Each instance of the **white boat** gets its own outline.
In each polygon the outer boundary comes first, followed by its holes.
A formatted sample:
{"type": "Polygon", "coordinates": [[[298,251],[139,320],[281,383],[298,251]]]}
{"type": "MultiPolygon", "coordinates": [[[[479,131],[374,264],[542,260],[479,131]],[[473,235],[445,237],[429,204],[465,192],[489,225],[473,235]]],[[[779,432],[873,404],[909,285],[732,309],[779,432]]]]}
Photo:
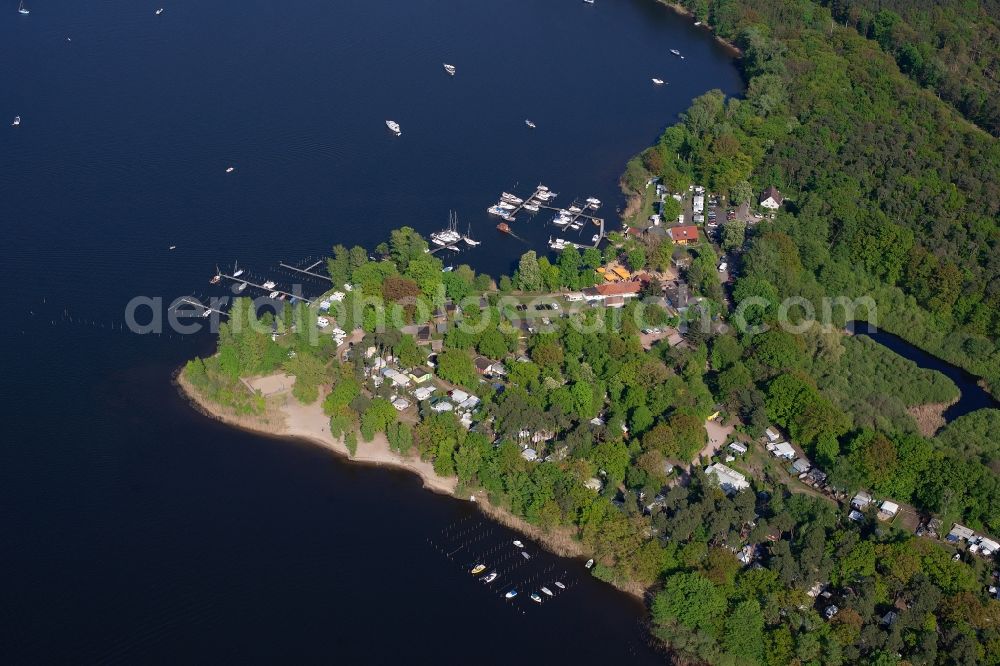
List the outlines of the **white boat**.
{"type": "Polygon", "coordinates": [[[238,268],[238,262],[234,264],[234,270],[233,277],[240,277],[244,272],[244,270],[238,268]]]}
{"type": "Polygon", "coordinates": [[[595,0],[583,0],[584,3],[589,4],[595,4],[595,0]]]}
{"type": "Polygon", "coordinates": [[[653,78],[651,79],[655,86],[656,85],[664,85],[665,81],[661,79],[657,78],[653,78]]]}
{"type": "Polygon", "coordinates": [[[535,204],[529,203],[523,205],[524,210],[526,210],[532,212],[539,212],[539,206],[535,204]]]}
{"type": "Polygon", "coordinates": [[[529,119],[526,119],[525,122],[526,126],[533,129],[537,127],[535,123],[529,119]]]}
{"type": "Polygon", "coordinates": [[[462,238],[465,243],[472,247],[475,247],[481,244],[481,241],[474,240],[471,236],[471,225],[470,225],[466,235],[465,234],[462,238]]]}
{"type": "Polygon", "coordinates": [[[588,570],[589,569],[594,565],[594,561],[593,559],[589,559],[586,563],[585,566],[588,570]]]}
{"type": "Polygon", "coordinates": [[[561,589],[566,589],[564,584],[559,581],[554,582],[555,586],[561,589]]]}
{"type": "Polygon", "coordinates": [[[155,11],[155,15],[157,15],[157,16],[162,14],[164,10],[163,8],[160,8],[155,11]]]}
{"type": "Polygon", "coordinates": [[[13,119],[12,126],[16,127],[20,125],[21,123],[21,117],[18,115],[13,119]]]}
{"type": "Polygon", "coordinates": [[[385,122],[387,127],[397,136],[401,136],[401,130],[400,125],[396,122],[392,120],[386,120],[385,122]]]}
{"type": "Polygon", "coordinates": [[[488,574],[481,580],[485,583],[489,583],[496,579],[498,574],[496,572],[492,572],[488,574]]]}
{"type": "Polygon", "coordinates": [[[269,280],[264,282],[261,286],[265,289],[269,290],[274,288],[276,285],[276,283],[272,281],[269,280]]]}
{"type": "Polygon", "coordinates": [[[586,203],[587,203],[591,206],[595,207],[599,207],[600,206],[602,202],[598,199],[594,197],[589,197],[591,198],[586,199],[586,203]]]}
{"type": "Polygon", "coordinates": [[[496,205],[486,209],[489,214],[498,216],[504,219],[512,219],[508,212],[502,206],[496,205]]]}
{"type": "Polygon", "coordinates": [[[521,551],[521,555],[527,560],[530,559],[530,555],[525,551],[521,551]]]}
{"type": "Polygon", "coordinates": [[[520,198],[513,194],[504,191],[501,195],[501,199],[515,204],[519,204],[523,203],[523,199],[520,198]]]}
{"type": "Polygon", "coordinates": [[[569,226],[570,229],[575,230],[580,230],[582,227],[582,223],[578,222],[572,222],[569,226]]]}
{"type": "Polygon", "coordinates": [[[600,241],[600,235],[595,233],[592,237],[592,241],[595,245],[596,244],[600,241]]]}
{"type": "Polygon", "coordinates": [[[277,299],[280,295],[281,294],[277,291],[272,291],[269,295],[270,300],[271,299],[277,299]]]}
{"type": "Polygon", "coordinates": [[[550,237],[549,247],[554,250],[560,250],[564,249],[565,245],[565,240],[561,239],[556,239],[552,240],[550,237]]]}
{"type": "Polygon", "coordinates": [[[241,293],[245,290],[247,286],[247,282],[243,282],[236,286],[235,289],[235,293],[241,293]]]}
{"type": "Polygon", "coordinates": [[[20,4],[19,2],[18,12],[23,15],[27,15],[31,12],[26,8],[25,9],[24,4],[23,0],[21,0],[20,4]]]}
{"type": "Polygon", "coordinates": [[[172,245],[167,249],[171,250],[175,250],[177,246],[176,245],[172,245]]]}
{"type": "Polygon", "coordinates": [[[676,56],[681,56],[681,54],[679,50],[675,49],[669,49],[670,53],[676,56]]]}
{"type": "Polygon", "coordinates": [[[549,596],[553,596],[553,592],[548,588],[544,586],[540,588],[541,592],[549,596]]]}
{"type": "Polygon", "coordinates": [[[582,208],[575,205],[571,205],[567,210],[571,213],[574,213],[578,214],[583,212],[582,208]]]}
{"type": "Polygon", "coordinates": [[[225,171],[227,173],[232,173],[235,169],[234,167],[230,166],[231,167],[227,167],[225,171]]]}
{"type": "Polygon", "coordinates": [[[694,26],[698,27],[702,25],[702,22],[700,21],[696,21],[694,24],[694,26]]]}
{"type": "Polygon", "coordinates": [[[508,202],[502,201],[498,202],[497,206],[502,209],[507,210],[513,210],[518,207],[514,204],[508,202]]]}
{"type": "Polygon", "coordinates": [[[529,596],[533,601],[537,603],[541,603],[542,601],[541,597],[537,593],[533,593],[529,596]]]}
{"type": "Polygon", "coordinates": [[[505,594],[505,599],[510,599],[516,597],[518,593],[516,589],[512,589],[505,594]]]}
{"type": "Polygon", "coordinates": [[[512,544],[519,548],[523,548],[524,546],[524,544],[519,540],[514,540],[512,544]]]}
{"type": "Polygon", "coordinates": [[[449,75],[454,76],[456,72],[456,68],[455,66],[450,64],[444,63],[443,66],[444,69],[449,75]]]}
{"type": "Polygon", "coordinates": [[[211,316],[212,312],[213,311],[209,309],[205,309],[201,315],[203,318],[207,318],[211,316]]]}

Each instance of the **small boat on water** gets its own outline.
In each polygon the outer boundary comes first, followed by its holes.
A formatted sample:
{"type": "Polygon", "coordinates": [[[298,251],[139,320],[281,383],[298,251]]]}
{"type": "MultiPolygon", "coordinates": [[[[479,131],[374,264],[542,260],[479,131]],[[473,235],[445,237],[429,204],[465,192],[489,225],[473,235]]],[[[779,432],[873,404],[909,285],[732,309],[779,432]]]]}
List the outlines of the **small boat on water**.
{"type": "Polygon", "coordinates": [[[276,285],[276,283],[272,281],[269,280],[264,282],[261,286],[265,289],[269,290],[274,288],[276,285]]]}
{"type": "Polygon", "coordinates": [[[16,127],[20,125],[21,123],[21,117],[18,115],[13,119],[12,126],[16,127]]]}
{"type": "Polygon", "coordinates": [[[595,208],[600,206],[602,202],[598,199],[594,197],[589,197],[591,198],[586,199],[586,203],[591,207],[595,208]]]}
{"type": "Polygon", "coordinates": [[[537,191],[542,192],[548,192],[549,188],[543,184],[539,184],[536,189],[537,191]]]}
{"type": "Polygon", "coordinates": [[[594,244],[597,244],[600,240],[600,235],[598,234],[594,234],[591,239],[594,244]]]}
{"type": "Polygon", "coordinates": [[[444,69],[449,75],[454,76],[456,72],[456,68],[455,66],[450,64],[444,63],[443,66],[444,69]]]}
{"type": "Polygon", "coordinates": [[[483,572],[486,568],[485,564],[478,564],[472,568],[470,573],[473,575],[477,575],[483,572]]]}
{"type": "Polygon", "coordinates": [[[525,122],[526,126],[533,129],[537,127],[535,123],[529,119],[526,119],[525,122]]]}
{"type": "Polygon", "coordinates": [[[401,129],[400,125],[396,122],[392,120],[386,120],[385,123],[388,128],[397,136],[401,136],[401,129]]]}
{"type": "Polygon", "coordinates": [[[272,291],[269,295],[270,300],[271,299],[276,299],[280,296],[278,291],[272,291]]]}
{"type": "Polygon", "coordinates": [[[566,589],[564,584],[559,581],[554,582],[555,586],[561,589],[566,589]]]}
{"type": "Polygon", "coordinates": [[[670,53],[676,56],[681,56],[681,54],[679,50],[675,49],[669,49],[670,53]]]}
{"type": "Polygon", "coordinates": [[[578,214],[583,212],[583,209],[580,207],[575,205],[571,205],[567,210],[571,213],[578,214]]]}
{"type": "Polygon", "coordinates": [[[514,540],[513,543],[516,547],[521,548],[525,547],[524,546],[524,544],[519,540],[514,540]]]}
{"type": "Polygon", "coordinates": [[[173,250],[175,250],[177,246],[175,245],[170,245],[168,249],[172,251],[173,250]]]}
{"type": "Polygon", "coordinates": [[[235,169],[235,168],[231,166],[226,168],[225,172],[228,174],[228,173],[232,173],[235,169]]]}
{"type": "Polygon", "coordinates": [[[583,0],[584,3],[589,4],[595,4],[595,0],[583,0]]]}
{"type": "Polygon", "coordinates": [[[542,592],[548,596],[553,596],[553,592],[548,588],[544,586],[540,588],[542,592]]]}
{"type": "Polygon", "coordinates": [[[498,202],[497,207],[506,210],[513,210],[517,208],[517,205],[506,201],[498,202]]]}
{"type": "Polygon", "coordinates": [[[164,9],[162,8],[160,8],[155,11],[155,15],[161,15],[164,11],[164,9]]]}
{"type": "Polygon", "coordinates": [[[542,599],[537,592],[531,594],[530,597],[533,601],[537,603],[541,603],[542,599]]]}
{"type": "Polygon", "coordinates": [[[245,290],[247,286],[247,282],[243,282],[236,286],[235,289],[235,293],[241,293],[245,290]]]}
{"type": "Polygon", "coordinates": [[[694,24],[694,26],[698,27],[702,25],[702,22],[700,21],[696,21],[694,24]]]}
{"type": "Polygon", "coordinates": [[[501,200],[514,204],[522,204],[523,200],[515,195],[504,191],[501,195],[501,200]]]}
{"type": "Polygon", "coordinates": [[[502,222],[497,225],[497,229],[502,232],[505,233],[511,233],[511,231],[509,225],[503,222],[502,222]]]}
{"type": "Polygon", "coordinates": [[[525,551],[521,551],[521,555],[527,560],[530,559],[530,555],[525,551]]]}
{"type": "Polygon", "coordinates": [[[217,274],[213,276],[210,280],[210,284],[218,284],[221,280],[221,274],[217,273],[217,274]]]}
{"type": "Polygon", "coordinates": [[[586,563],[585,566],[588,570],[589,569],[594,565],[594,561],[593,559],[589,559],[586,563]]]}
{"type": "Polygon", "coordinates": [[[234,268],[233,277],[237,277],[241,276],[244,272],[244,270],[238,268],[238,262],[234,263],[234,268]]]}
{"type": "Polygon", "coordinates": [[[657,78],[653,78],[651,79],[654,85],[664,85],[665,81],[661,79],[657,78]]]}
{"type": "Polygon", "coordinates": [[[204,318],[207,318],[211,316],[212,312],[212,310],[206,308],[203,312],[201,316],[204,318]]]}
{"type": "Polygon", "coordinates": [[[498,575],[496,572],[491,572],[481,579],[485,583],[490,583],[496,579],[498,575]]]}
{"type": "Polygon", "coordinates": [[[540,209],[538,205],[531,203],[527,203],[523,205],[523,209],[532,212],[539,212],[540,209]]]}
{"type": "Polygon", "coordinates": [[[578,222],[574,222],[569,225],[569,229],[576,230],[580,230],[582,227],[582,223],[578,222]]]}
{"type": "Polygon", "coordinates": [[[475,247],[481,244],[481,241],[477,241],[472,238],[471,233],[471,224],[468,229],[467,234],[462,237],[463,241],[468,245],[472,247],[475,247]]]}
{"type": "Polygon", "coordinates": [[[507,599],[511,599],[517,596],[518,593],[516,589],[512,589],[505,594],[505,598],[507,599]]]}
{"type": "Polygon", "coordinates": [[[31,13],[30,12],[27,8],[25,8],[23,0],[20,1],[18,8],[18,12],[23,15],[27,15],[31,13]]]}

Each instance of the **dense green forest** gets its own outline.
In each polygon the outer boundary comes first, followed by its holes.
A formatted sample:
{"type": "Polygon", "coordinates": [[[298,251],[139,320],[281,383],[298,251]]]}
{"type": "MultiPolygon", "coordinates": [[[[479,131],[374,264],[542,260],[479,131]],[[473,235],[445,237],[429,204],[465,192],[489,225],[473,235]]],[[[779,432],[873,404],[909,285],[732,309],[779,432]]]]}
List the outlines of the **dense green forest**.
{"type": "Polygon", "coordinates": [[[919,1],[907,0],[821,0],[822,4],[830,8],[837,21],[854,28],[861,34],[873,40],[894,57],[901,70],[925,87],[931,88],[973,122],[995,135],[1000,135],[1000,7],[996,1],[952,0],[919,1]]]}
{"type": "Polygon", "coordinates": [[[996,252],[1000,231],[1000,146],[995,138],[974,128],[900,72],[894,61],[874,42],[833,21],[829,10],[810,1],[694,0],[687,4],[743,50],[742,66],[749,85],[744,99],[725,100],[717,91],[697,99],[678,124],[668,129],[659,144],[631,162],[623,181],[638,192],[650,173],[661,175],[675,190],[693,181],[739,200],[774,184],[787,196],[785,209],[775,221],[755,228],[745,259],[744,294],[806,297],[820,312],[822,296],[872,297],[877,301],[879,325],[987,379],[992,387],[1000,383],[1000,252],[996,252]]]}

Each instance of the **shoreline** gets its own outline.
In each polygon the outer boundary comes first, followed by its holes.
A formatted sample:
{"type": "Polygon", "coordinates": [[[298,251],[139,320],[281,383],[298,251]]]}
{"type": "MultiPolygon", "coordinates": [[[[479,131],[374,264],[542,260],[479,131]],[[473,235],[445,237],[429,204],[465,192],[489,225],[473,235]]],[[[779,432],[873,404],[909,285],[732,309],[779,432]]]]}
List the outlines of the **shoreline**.
{"type": "MultiPolygon", "coordinates": [[[[457,478],[441,476],[434,472],[432,464],[415,457],[405,457],[391,450],[384,433],[378,433],[372,442],[359,441],[355,457],[351,456],[342,440],[332,437],[329,431],[329,418],[322,412],[322,398],[310,405],[302,405],[286,391],[269,397],[268,411],[275,407],[277,411],[267,416],[239,415],[230,409],[212,402],[200,394],[183,375],[183,367],[174,372],[173,381],[179,393],[195,409],[206,416],[222,423],[248,432],[284,439],[302,440],[330,451],[347,462],[403,470],[415,474],[421,481],[424,489],[468,502],[468,498],[458,497],[459,484],[457,478]]],[[[581,559],[588,556],[583,547],[573,536],[571,530],[565,529],[551,532],[526,522],[503,507],[491,502],[482,490],[473,493],[478,510],[488,518],[533,540],[541,547],[556,556],[581,559]]],[[[640,602],[645,603],[647,588],[637,584],[610,584],[640,602]]]]}
{"type": "MultiPolygon", "coordinates": [[[[714,29],[708,22],[703,22],[701,25],[693,27],[710,31],[713,35],[714,39],[729,50],[733,56],[737,58],[742,57],[743,53],[734,43],[727,40],[716,34],[714,29]]],[[[697,20],[697,16],[691,11],[679,3],[668,0],[655,0],[659,3],[666,6],[676,12],[677,14],[697,20]]]]}

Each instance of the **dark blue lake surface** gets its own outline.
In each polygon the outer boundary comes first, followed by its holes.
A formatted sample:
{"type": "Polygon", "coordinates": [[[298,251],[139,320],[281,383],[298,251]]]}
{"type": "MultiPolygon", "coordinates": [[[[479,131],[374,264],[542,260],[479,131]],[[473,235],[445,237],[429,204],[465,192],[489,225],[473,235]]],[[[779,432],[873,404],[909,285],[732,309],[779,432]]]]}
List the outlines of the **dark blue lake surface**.
{"type": "Polygon", "coordinates": [[[147,5],[121,0],[37,0],[25,18],[7,1],[0,27],[0,264],[7,279],[0,449],[0,506],[2,511],[0,657],[5,663],[230,661],[499,663],[663,661],[647,647],[641,605],[584,575],[581,564],[538,556],[578,583],[563,597],[541,607],[509,606],[475,584],[427,540],[475,512],[465,503],[428,494],[411,475],[350,465],[310,445],[253,436],[220,425],[191,410],[170,385],[171,372],[188,357],[211,350],[208,336],[134,336],[119,330],[125,305],[136,294],[169,299],[205,289],[215,265],[238,260],[255,274],[284,279],[275,263],[325,253],[334,243],[374,245],[404,223],[426,232],[443,227],[451,208],[484,244],[456,259],[494,274],[505,272],[526,248],[542,249],[549,232],[539,220],[518,222],[520,241],[498,234],[484,211],[501,190],[544,182],[563,197],[599,196],[610,221],[621,201],[616,182],[628,157],[653,141],[694,96],[714,87],[736,95],[741,83],[729,55],[705,32],[651,0],[474,3],[450,1],[179,3],[147,5]],[[389,117],[403,124],[403,137],[393,138],[383,126],[389,117]],[[456,64],[458,76],[446,77],[442,62],[456,64]]]}
{"type": "Polygon", "coordinates": [[[881,330],[862,321],[856,321],[848,323],[848,329],[858,335],[865,335],[899,355],[912,361],[922,368],[940,372],[952,380],[960,391],[960,398],[944,412],[943,416],[948,423],[959,417],[966,415],[979,409],[1000,407],[1000,403],[987,391],[979,383],[980,378],[925,351],[897,336],[881,330]]]}

